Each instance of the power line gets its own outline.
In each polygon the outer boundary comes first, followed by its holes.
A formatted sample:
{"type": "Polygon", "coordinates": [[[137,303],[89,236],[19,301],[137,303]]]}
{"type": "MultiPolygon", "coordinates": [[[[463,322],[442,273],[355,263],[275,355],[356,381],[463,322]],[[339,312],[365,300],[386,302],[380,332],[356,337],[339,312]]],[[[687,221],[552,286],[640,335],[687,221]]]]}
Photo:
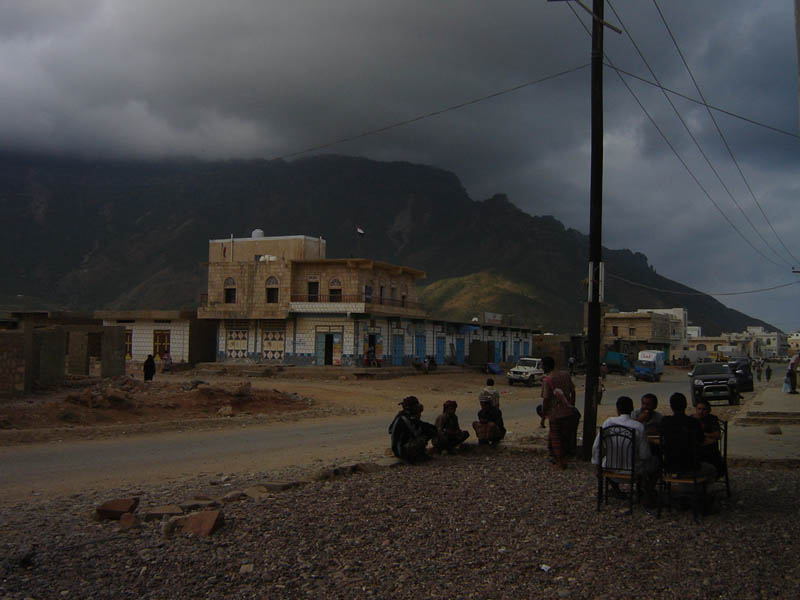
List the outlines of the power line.
{"type": "MultiPolygon", "coordinates": [[[[728,195],[733,203],[756,234],[762,241],[775,255],[780,260],[790,267],[793,265],[789,262],[774,249],[755,226],[738,202],[731,191],[722,178],[717,169],[691,130],[672,100],[666,92],[662,90],[663,95],[691,139],[722,187],[728,195]]],[[[610,7],[619,21],[626,34],[653,78],[657,83],[661,83],[659,79],[631,34],[614,7],[609,0],[608,3],[610,7]]]]}
{"type": "Polygon", "coordinates": [[[589,66],[589,62],[577,67],[568,69],[534,80],[530,81],[451,106],[420,115],[415,117],[363,132],[286,154],[274,157],[270,160],[277,160],[290,158],[300,155],[324,149],[343,143],[352,141],[380,133],[459,109],[510,93],[568,74],[581,70],[589,66]]]}
{"type": "Polygon", "coordinates": [[[658,88],[696,104],[707,107],[712,110],[743,121],[796,139],[800,139],[800,134],[785,130],[779,128],[732,112],[717,106],[704,102],[675,90],[654,82],[636,74],[616,66],[606,63],[606,66],[618,72],[626,75],[648,85],[658,88]]]}
{"type": "MultiPolygon", "coordinates": [[[[653,126],[690,176],[707,198],[738,235],[758,254],[767,261],[774,265],[783,268],[783,266],[775,262],[760,251],[741,231],[716,202],[697,177],[669,140],[632,89],[616,69],[615,70],[620,80],[632,96],[641,109],[648,118],[653,126]]],[[[582,27],[591,35],[587,28],[573,7],[567,2],[568,6],[578,20],[582,27]]],[[[604,52],[605,59],[613,66],[613,62],[608,55],[604,52]]]]}
{"type": "Polygon", "coordinates": [[[773,226],[755,195],[737,160],[713,114],[707,105],[705,97],[689,66],[687,61],[678,43],[659,6],[657,0],[653,0],[654,5],[695,87],[695,88],[703,102],[706,103],[706,109],[715,127],[727,150],[753,200],[778,241],[791,258],[795,261],[795,264],[800,264],[800,262],[789,249],[779,235],[773,226]]]}
{"type": "Polygon", "coordinates": [[[653,287],[626,279],[622,277],[606,271],[606,275],[610,277],[624,282],[631,285],[642,288],[663,293],[667,293],[676,295],[695,296],[732,296],[749,294],[765,292],[800,284],[800,281],[791,282],[777,285],[770,287],[752,290],[733,292],[718,292],[714,293],[710,292],[684,292],[653,287]]]}

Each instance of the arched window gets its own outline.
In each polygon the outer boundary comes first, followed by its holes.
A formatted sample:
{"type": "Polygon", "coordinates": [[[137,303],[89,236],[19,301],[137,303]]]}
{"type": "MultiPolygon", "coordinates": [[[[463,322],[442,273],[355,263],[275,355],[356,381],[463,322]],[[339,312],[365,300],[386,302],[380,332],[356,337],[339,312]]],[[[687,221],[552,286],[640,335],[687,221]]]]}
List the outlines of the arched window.
{"type": "Polygon", "coordinates": [[[701,343],[702,344],[697,344],[696,349],[698,351],[706,351],[706,345],[701,343]]]}
{"type": "Polygon", "coordinates": [[[364,287],[364,299],[366,303],[371,303],[372,299],[373,287],[373,280],[367,280],[364,287]]]}
{"type": "Polygon", "coordinates": [[[227,304],[236,304],[236,284],[234,279],[229,277],[224,282],[224,302],[227,304]]]}
{"type": "Polygon", "coordinates": [[[341,281],[337,278],[333,278],[329,281],[328,288],[329,302],[341,302],[342,298],[342,286],[341,281]]]}
{"type": "Polygon", "coordinates": [[[266,299],[267,303],[279,303],[279,283],[278,279],[274,276],[269,276],[266,281],[266,299]]]}

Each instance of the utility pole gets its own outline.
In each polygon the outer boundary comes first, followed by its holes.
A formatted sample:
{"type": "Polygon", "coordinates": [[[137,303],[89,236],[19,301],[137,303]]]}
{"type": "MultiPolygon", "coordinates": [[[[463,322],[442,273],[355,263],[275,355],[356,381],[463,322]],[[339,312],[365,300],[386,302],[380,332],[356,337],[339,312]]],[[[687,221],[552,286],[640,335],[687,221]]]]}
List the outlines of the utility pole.
{"type": "Polygon", "coordinates": [[[587,307],[587,361],[584,410],[583,442],[581,455],[584,460],[590,460],[597,423],[597,411],[600,369],[600,360],[602,273],[602,194],[603,172],[603,40],[604,28],[608,27],[620,35],[623,31],[604,20],[604,0],[593,0],[593,6],[591,10],[579,0],[573,0],[583,9],[592,15],[591,88],[591,147],[589,265],[589,297],[587,307]]]}
{"type": "Polygon", "coordinates": [[[587,310],[587,329],[588,339],[583,424],[582,458],[587,461],[591,459],[592,449],[597,423],[597,397],[599,382],[601,318],[600,309],[600,268],[602,257],[602,194],[603,172],[603,68],[604,0],[593,0],[591,68],[591,153],[589,258],[590,270],[589,300],[587,310]]]}

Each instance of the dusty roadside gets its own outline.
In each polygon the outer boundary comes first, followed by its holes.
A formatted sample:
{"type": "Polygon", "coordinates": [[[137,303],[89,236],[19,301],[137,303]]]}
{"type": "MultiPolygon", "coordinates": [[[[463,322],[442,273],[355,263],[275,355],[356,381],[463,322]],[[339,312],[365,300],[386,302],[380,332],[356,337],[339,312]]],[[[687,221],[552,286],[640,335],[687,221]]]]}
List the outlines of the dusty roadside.
{"type": "MultiPolygon", "coordinates": [[[[358,380],[345,373],[335,378],[305,377],[278,377],[262,378],[186,373],[171,375],[159,374],[154,382],[144,383],[140,378],[128,376],[109,380],[95,379],[73,379],[60,388],[0,402],[0,446],[57,440],[101,439],[122,434],[129,435],[170,431],[203,430],[362,414],[392,414],[404,395],[417,395],[427,407],[426,415],[432,420],[445,400],[456,399],[470,415],[477,409],[477,395],[484,385],[486,376],[479,372],[464,370],[463,372],[382,379],[358,380]]],[[[526,388],[498,385],[503,398],[509,402],[533,402],[540,391],[538,387],[526,388]]]]}

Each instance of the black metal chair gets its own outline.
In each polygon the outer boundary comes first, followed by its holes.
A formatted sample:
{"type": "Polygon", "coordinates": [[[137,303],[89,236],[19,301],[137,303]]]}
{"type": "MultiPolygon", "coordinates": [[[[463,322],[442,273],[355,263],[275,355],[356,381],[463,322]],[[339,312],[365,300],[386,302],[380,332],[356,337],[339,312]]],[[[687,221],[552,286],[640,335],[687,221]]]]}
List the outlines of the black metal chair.
{"type": "Polygon", "coordinates": [[[632,513],[635,494],[636,480],[636,430],[622,425],[613,425],[606,427],[601,427],[599,434],[599,465],[597,503],[597,510],[599,511],[604,499],[607,505],[609,489],[613,482],[618,485],[626,483],[630,486],[628,495],[630,509],[632,513]]]}
{"type": "Polygon", "coordinates": [[[722,462],[724,469],[724,474],[723,474],[727,497],[730,498],[731,494],[730,490],[729,471],[727,461],[728,430],[728,422],[720,419],[719,424],[721,433],[721,437],[718,443],[722,457],[722,462]]]}
{"type": "Polygon", "coordinates": [[[666,494],[668,507],[671,511],[672,501],[672,485],[692,485],[692,508],[695,521],[699,520],[700,504],[706,493],[706,485],[714,480],[713,476],[701,473],[697,457],[697,440],[694,432],[688,429],[682,429],[668,435],[661,434],[660,438],[661,468],[657,506],[657,516],[660,518],[663,498],[666,494]],[[687,468],[687,464],[693,466],[687,468]]]}

